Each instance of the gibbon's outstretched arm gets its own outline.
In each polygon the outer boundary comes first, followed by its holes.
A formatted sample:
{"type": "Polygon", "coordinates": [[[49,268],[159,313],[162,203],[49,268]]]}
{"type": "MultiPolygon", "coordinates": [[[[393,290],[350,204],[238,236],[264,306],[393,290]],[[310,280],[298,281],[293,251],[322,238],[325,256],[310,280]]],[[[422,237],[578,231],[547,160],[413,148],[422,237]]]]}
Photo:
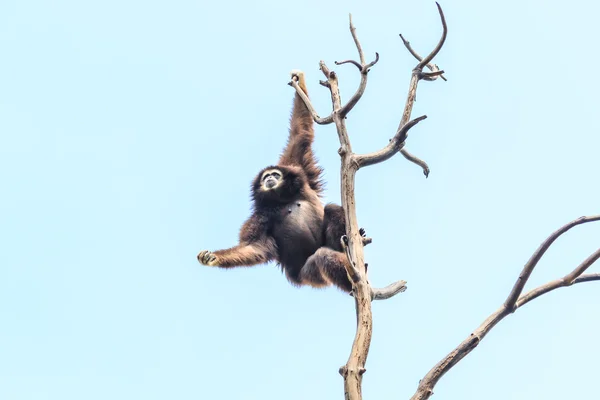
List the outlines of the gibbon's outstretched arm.
{"type": "MultiPolygon", "coordinates": [[[[312,145],[314,138],[314,121],[309,111],[301,97],[295,92],[291,117],[288,141],[279,161],[279,165],[297,165],[302,167],[308,179],[309,186],[319,194],[323,191],[323,183],[321,179],[322,169],[318,166],[312,150],[312,145]]],[[[304,72],[298,70],[292,70],[290,74],[293,79],[297,80],[299,86],[304,92],[308,96],[304,72]]]]}
{"type": "Polygon", "coordinates": [[[209,266],[215,266],[224,268],[228,268],[246,266],[252,266],[266,263],[273,259],[273,255],[272,246],[269,240],[262,242],[257,242],[245,245],[240,245],[227,249],[211,252],[206,250],[199,252],[197,259],[203,264],[209,266]]]}
{"type": "Polygon", "coordinates": [[[197,257],[198,261],[204,265],[228,268],[246,266],[252,266],[269,262],[275,258],[277,253],[277,247],[274,239],[266,233],[266,227],[265,222],[258,215],[253,215],[243,225],[240,232],[240,242],[238,245],[228,249],[218,250],[213,252],[206,250],[201,251],[197,257]]]}

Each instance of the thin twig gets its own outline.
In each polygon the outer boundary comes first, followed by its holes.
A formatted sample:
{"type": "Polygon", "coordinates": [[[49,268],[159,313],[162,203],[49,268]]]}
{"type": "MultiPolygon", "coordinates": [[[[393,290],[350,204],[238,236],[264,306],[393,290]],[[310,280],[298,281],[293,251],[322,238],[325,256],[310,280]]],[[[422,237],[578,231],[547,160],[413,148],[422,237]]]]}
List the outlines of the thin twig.
{"type": "Polygon", "coordinates": [[[428,164],[424,161],[410,153],[404,148],[403,147],[400,151],[400,152],[406,159],[415,164],[421,167],[426,178],[427,178],[430,172],[430,170],[428,164]]]}
{"type": "MultiPolygon", "coordinates": [[[[402,39],[403,43],[407,49],[419,62],[422,61],[422,57],[413,49],[408,40],[406,40],[402,34],[399,34],[400,38],[402,39]]],[[[429,62],[426,66],[430,71],[435,72],[440,71],[438,66],[434,64],[430,63],[429,62]]],[[[442,75],[439,77],[445,81],[447,81],[446,77],[442,75]]]]}
{"type": "Polygon", "coordinates": [[[586,274],[581,276],[577,278],[573,281],[573,284],[585,282],[596,281],[600,281],[600,273],[594,273],[590,274],[586,274]]]}
{"type": "Polygon", "coordinates": [[[363,69],[365,72],[369,72],[369,69],[375,65],[379,60],[379,54],[377,51],[375,54],[376,56],[374,60],[364,66],[363,69]]]}
{"type": "Polygon", "coordinates": [[[538,297],[557,288],[570,286],[575,283],[576,279],[582,275],[594,262],[600,258],[600,249],[599,249],[591,255],[574,270],[569,274],[562,278],[548,283],[530,291],[519,297],[519,298],[515,305],[515,309],[516,309],[524,305],[538,297]]]}
{"type": "Polygon", "coordinates": [[[404,144],[408,130],[421,121],[428,117],[424,115],[413,120],[402,126],[387,146],[380,150],[372,153],[360,155],[354,155],[356,162],[361,168],[364,167],[382,162],[392,157],[404,144]]]}
{"type": "MultiPolygon", "coordinates": [[[[361,69],[361,79],[358,87],[355,93],[347,103],[341,108],[339,112],[344,119],[348,114],[354,107],[362,97],[366,88],[368,77],[368,73],[370,68],[378,62],[379,58],[378,52],[376,55],[376,59],[368,64],[362,64],[361,69]]],[[[358,42],[358,39],[354,40],[358,42]]]]}
{"type": "Polygon", "coordinates": [[[404,292],[407,288],[406,284],[407,282],[403,280],[393,283],[383,288],[377,289],[373,288],[371,296],[373,300],[381,300],[388,299],[394,296],[399,293],[404,292]]]}
{"type": "Polygon", "coordinates": [[[352,20],[352,15],[350,12],[349,17],[349,27],[358,52],[359,54],[360,63],[361,65],[365,65],[365,63],[364,54],[360,43],[357,36],[355,27],[354,26],[352,20]]]}
{"type": "Polygon", "coordinates": [[[539,247],[534,253],[525,265],[506,300],[504,304],[506,309],[512,312],[517,308],[515,304],[520,295],[532,272],[544,254],[553,243],[557,239],[563,234],[574,227],[581,224],[600,220],[600,215],[594,215],[596,216],[582,217],[568,223],[549,236],[539,247]]]}
{"type": "Polygon", "coordinates": [[[443,27],[443,31],[442,36],[439,41],[437,45],[431,53],[420,61],[417,68],[421,70],[428,64],[432,61],[434,57],[438,54],[442,47],[446,39],[448,30],[447,31],[447,26],[444,14],[440,5],[437,1],[436,5],[438,9],[443,27]]]}
{"type": "Polygon", "coordinates": [[[356,66],[361,73],[365,72],[369,72],[369,69],[376,64],[379,60],[379,53],[375,52],[376,56],[375,60],[374,60],[369,63],[365,65],[362,65],[358,62],[354,60],[348,59],[350,60],[339,61],[335,61],[333,62],[337,65],[341,65],[345,64],[350,63],[356,66]]]}
{"type": "Polygon", "coordinates": [[[436,70],[438,71],[428,72],[423,72],[420,74],[420,78],[424,80],[430,81],[434,81],[437,77],[442,75],[445,72],[442,70],[436,70]]]}
{"type": "Polygon", "coordinates": [[[578,276],[582,275],[594,262],[600,258],[600,249],[594,253],[583,262],[581,263],[579,267],[563,278],[565,285],[568,286],[572,284],[578,276]]]}
{"type": "Polygon", "coordinates": [[[376,59],[365,65],[364,53],[356,32],[356,29],[352,21],[352,15],[349,13],[349,28],[359,54],[360,63],[354,60],[335,61],[335,65],[351,64],[355,65],[359,70],[361,74],[361,79],[358,87],[355,93],[345,105],[340,107],[338,112],[342,118],[345,118],[358,102],[363,95],[366,88],[368,72],[379,60],[379,54],[376,52],[376,59]]]}
{"type": "Polygon", "coordinates": [[[357,61],[351,60],[344,60],[344,61],[337,62],[339,61],[335,61],[333,62],[337,65],[341,65],[345,64],[350,63],[354,65],[358,68],[358,70],[362,72],[363,68],[363,66],[359,63],[357,61]]]}

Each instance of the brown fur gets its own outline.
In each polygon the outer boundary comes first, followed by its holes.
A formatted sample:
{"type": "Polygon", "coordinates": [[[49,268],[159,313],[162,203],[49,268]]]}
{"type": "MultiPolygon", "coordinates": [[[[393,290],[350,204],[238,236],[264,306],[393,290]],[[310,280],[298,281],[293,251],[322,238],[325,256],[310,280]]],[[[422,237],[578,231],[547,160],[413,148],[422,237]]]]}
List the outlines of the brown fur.
{"type": "MultiPolygon", "coordinates": [[[[322,170],[318,165],[312,150],[312,144],[314,140],[314,124],[312,116],[300,96],[296,93],[294,97],[293,109],[290,124],[290,130],[288,140],[285,148],[279,160],[279,165],[297,165],[301,166],[307,177],[310,187],[320,196],[324,186],[321,178],[322,170]]],[[[298,80],[298,84],[308,97],[308,93],[303,73],[298,80]]]]}

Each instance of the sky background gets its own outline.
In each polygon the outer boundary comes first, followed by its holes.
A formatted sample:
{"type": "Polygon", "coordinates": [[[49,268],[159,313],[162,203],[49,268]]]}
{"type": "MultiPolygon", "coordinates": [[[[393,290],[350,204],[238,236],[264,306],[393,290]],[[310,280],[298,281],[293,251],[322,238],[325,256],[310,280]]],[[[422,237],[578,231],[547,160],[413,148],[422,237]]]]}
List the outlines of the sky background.
{"type": "MultiPolygon", "coordinates": [[[[381,60],[371,71],[366,94],[347,119],[354,151],[362,153],[382,148],[397,128],[414,62],[397,35],[402,32],[422,55],[434,47],[442,31],[434,1],[338,1],[268,2],[3,0],[0,4],[0,243],[0,398],[13,400],[138,399],[340,399],[344,393],[338,368],[346,362],[355,332],[354,300],[338,291],[291,287],[275,265],[227,271],[200,266],[196,253],[232,246],[250,209],[249,185],[257,170],[276,161],[286,139],[293,90],[287,85],[291,68],[305,69],[314,105],[322,116],[330,112],[329,92],[318,85],[320,58],[339,73],[343,100],[352,95],[360,78],[352,65],[334,66],[333,61],[357,57],[347,24],[350,11],[368,59],[378,50],[381,60]]],[[[407,148],[431,164],[430,178],[400,156],[357,173],[358,220],[375,242],[365,250],[372,284],[381,287],[401,278],[408,281],[408,291],[388,301],[373,303],[374,330],[363,390],[365,399],[409,399],[426,372],[502,304],[528,257],[550,233],[575,217],[600,213],[600,144],[597,17],[600,5],[592,1],[553,2],[511,0],[500,2],[442,1],[449,27],[448,40],[436,59],[449,81],[421,82],[413,116],[429,116],[410,132],[407,148]]],[[[544,399],[589,398],[597,396],[600,283],[586,283],[547,294],[501,322],[474,352],[442,378],[435,390],[435,399],[544,399]]],[[[600,246],[600,224],[577,227],[560,239],[539,264],[527,289],[566,274],[600,246]]],[[[339,143],[333,126],[317,127],[315,147],[328,183],[324,201],[339,202],[339,143]]]]}

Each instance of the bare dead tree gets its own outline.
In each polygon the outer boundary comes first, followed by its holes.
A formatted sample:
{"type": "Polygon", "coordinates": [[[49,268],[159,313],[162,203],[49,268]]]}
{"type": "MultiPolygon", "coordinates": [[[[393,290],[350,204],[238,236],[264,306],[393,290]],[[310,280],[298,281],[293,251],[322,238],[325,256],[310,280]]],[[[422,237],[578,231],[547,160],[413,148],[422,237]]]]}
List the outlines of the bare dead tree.
{"type": "MultiPolygon", "coordinates": [[[[294,79],[289,83],[303,99],[317,124],[335,124],[340,143],[341,169],[341,197],[346,220],[346,235],[341,239],[350,263],[346,271],[353,285],[352,294],[355,300],[357,323],[356,333],[348,360],[339,370],[344,379],[345,400],[362,400],[362,376],[366,371],[365,366],[370,346],[372,331],[372,300],[388,299],[406,289],[406,281],[398,281],[382,289],[372,288],[367,278],[363,249],[370,241],[360,235],[356,216],[355,185],[355,175],[360,168],[380,163],[400,152],[405,158],[421,167],[426,178],[430,171],[426,162],[406,151],[405,146],[409,130],[427,117],[424,115],[410,120],[416,96],[418,84],[421,80],[434,81],[438,78],[446,79],[443,72],[433,61],[445,42],[447,34],[447,26],[441,6],[436,2],[443,30],[442,35],[437,45],[426,57],[422,58],[404,37],[400,36],[406,48],[418,60],[418,64],[413,68],[406,101],[398,129],[388,144],[378,151],[367,154],[357,154],[353,153],[346,127],[345,119],[364,94],[370,69],[379,61],[379,54],[375,52],[375,59],[367,64],[350,15],[349,28],[359,55],[359,61],[353,60],[336,61],[335,65],[352,64],[358,69],[361,79],[357,90],[347,103],[342,105],[337,74],[328,68],[324,61],[320,61],[319,66],[326,79],[319,83],[330,90],[333,111],[327,117],[321,118],[306,95],[294,79]],[[427,66],[430,72],[423,72],[427,66]]],[[[464,341],[430,370],[420,382],[417,391],[410,400],[422,400],[431,397],[435,385],[443,375],[474,349],[490,330],[501,320],[532,300],[555,289],[578,283],[600,280],[600,274],[583,274],[600,256],[600,249],[585,260],[569,274],[521,295],[524,287],[533,270],[545,252],[558,237],[576,225],[600,220],[599,215],[580,218],[564,226],[549,237],[534,254],[525,266],[503,306],[489,317],[464,341]]]]}
{"type": "Polygon", "coordinates": [[[359,232],[356,214],[356,204],[354,192],[356,172],[361,168],[383,162],[400,151],[406,158],[422,167],[425,175],[429,175],[429,168],[425,162],[403,150],[409,130],[427,117],[423,116],[410,120],[412,110],[416,97],[417,86],[420,80],[434,81],[444,73],[432,61],[443,46],[447,33],[447,28],[443,12],[438,3],[438,8],[443,27],[443,34],[436,48],[426,57],[422,59],[410,46],[408,42],[403,42],[419,62],[412,72],[408,95],[400,124],[394,136],[386,146],[378,151],[367,154],[353,154],[345,123],[346,117],[361,98],[366,88],[369,70],[380,60],[377,52],[374,60],[367,63],[350,15],[350,30],[359,55],[359,61],[347,60],[335,63],[336,65],[351,64],[358,68],[361,77],[358,89],[346,104],[342,105],[337,74],[328,68],[324,61],[320,61],[319,66],[326,79],[319,83],[330,90],[333,110],[326,118],[319,117],[307,96],[293,79],[290,83],[305,102],[317,124],[335,124],[340,142],[342,206],[345,212],[347,232],[345,236],[341,239],[350,262],[347,272],[352,283],[357,315],[357,329],[348,362],[338,370],[344,379],[345,399],[350,400],[362,399],[361,386],[372,335],[372,320],[371,301],[375,299],[387,299],[406,289],[406,281],[398,281],[382,289],[373,289],[367,279],[363,250],[364,242],[359,232]],[[432,72],[422,72],[426,66],[432,72]]]}

